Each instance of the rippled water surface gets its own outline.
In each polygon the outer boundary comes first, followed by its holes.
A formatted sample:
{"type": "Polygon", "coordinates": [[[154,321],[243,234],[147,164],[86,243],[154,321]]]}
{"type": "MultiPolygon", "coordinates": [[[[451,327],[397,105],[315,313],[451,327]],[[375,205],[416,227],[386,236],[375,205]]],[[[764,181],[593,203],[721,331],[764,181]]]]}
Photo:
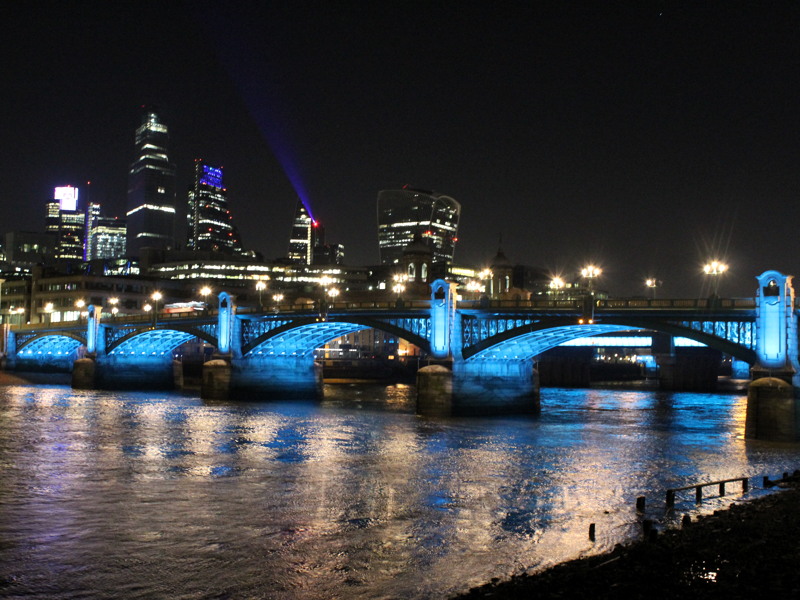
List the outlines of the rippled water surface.
{"type": "MultiPolygon", "coordinates": [[[[34,598],[420,598],[442,598],[490,580],[602,550],[639,533],[634,498],[647,494],[649,518],[664,518],[663,492],[666,488],[738,476],[752,476],[756,495],[762,474],[774,476],[800,466],[800,449],[793,445],[773,445],[742,440],[746,399],[742,396],[605,390],[543,389],[541,416],[506,418],[432,419],[414,415],[413,387],[326,386],[324,403],[215,404],[179,394],[85,392],[57,386],[0,386],[0,596],[34,598]],[[597,523],[597,542],[588,541],[588,523],[597,523]]],[[[690,493],[673,516],[697,511],[690,493]]],[[[712,510],[724,501],[711,498],[700,510],[712,510]]]]}

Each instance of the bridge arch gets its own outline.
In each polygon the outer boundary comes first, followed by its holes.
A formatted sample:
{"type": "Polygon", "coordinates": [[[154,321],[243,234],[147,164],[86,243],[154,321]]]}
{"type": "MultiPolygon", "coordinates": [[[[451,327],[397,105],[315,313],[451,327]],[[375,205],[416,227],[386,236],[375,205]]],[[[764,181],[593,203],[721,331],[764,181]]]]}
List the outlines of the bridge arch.
{"type": "Polygon", "coordinates": [[[635,318],[615,319],[603,319],[603,323],[577,324],[574,318],[563,318],[525,325],[504,331],[487,338],[463,350],[462,355],[465,360],[476,361],[491,359],[507,359],[528,360],[565,342],[584,337],[627,331],[652,331],[692,339],[750,364],[757,362],[757,355],[753,348],[686,326],[668,322],[639,321],[635,318]]]}
{"type": "Polygon", "coordinates": [[[252,357],[258,355],[305,357],[309,356],[317,349],[336,338],[370,328],[374,328],[399,337],[419,347],[425,351],[429,351],[430,344],[426,338],[390,323],[367,317],[307,317],[283,324],[264,333],[242,347],[242,355],[252,357]]]}
{"type": "Polygon", "coordinates": [[[183,344],[196,338],[202,339],[217,348],[217,340],[202,329],[188,326],[184,327],[165,324],[135,330],[121,337],[108,345],[106,351],[108,355],[118,355],[161,356],[170,355],[173,350],[183,344]]]}
{"type": "Polygon", "coordinates": [[[68,356],[77,350],[80,346],[85,344],[85,340],[80,335],[66,331],[57,333],[44,333],[40,335],[33,336],[20,343],[17,348],[17,357],[32,358],[44,356],[68,356]]]}

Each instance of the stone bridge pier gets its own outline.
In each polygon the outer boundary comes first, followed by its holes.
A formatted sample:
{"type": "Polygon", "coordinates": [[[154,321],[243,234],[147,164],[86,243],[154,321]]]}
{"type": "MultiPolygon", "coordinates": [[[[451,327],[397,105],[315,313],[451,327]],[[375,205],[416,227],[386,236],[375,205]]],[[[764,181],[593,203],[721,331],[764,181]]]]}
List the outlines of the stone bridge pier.
{"type": "Polygon", "coordinates": [[[532,413],[539,410],[539,382],[532,358],[510,359],[480,358],[464,359],[461,354],[460,317],[455,310],[456,284],[437,279],[432,285],[431,312],[431,325],[432,337],[431,352],[438,363],[419,369],[417,383],[418,390],[417,411],[423,414],[449,415],[454,414],[481,414],[532,413]]]}
{"type": "Polygon", "coordinates": [[[322,366],[311,356],[225,358],[219,357],[204,364],[201,388],[201,397],[211,399],[264,400],[277,399],[316,399],[322,397],[322,366]]]}
{"type": "Polygon", "coordinates": [[[751,368],[752,381],[749,388],[745,430],[745,437],[777,441],[794,442],[800,441],[800,400],[797,395],[800,384],[800,365],[798,361],[798,339],[797,316],[795,309],[795,297],[791,276],[786,276],[776,271],[767,271],[758,277],[756,332],[756,346],[759,362],[751,368]]]}

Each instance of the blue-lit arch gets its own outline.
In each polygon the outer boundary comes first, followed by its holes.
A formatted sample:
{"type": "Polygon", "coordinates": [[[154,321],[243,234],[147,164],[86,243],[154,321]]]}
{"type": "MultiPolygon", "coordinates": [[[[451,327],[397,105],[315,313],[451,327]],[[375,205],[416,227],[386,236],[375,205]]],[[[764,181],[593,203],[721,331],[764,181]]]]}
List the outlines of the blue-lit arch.
{"type": "Polygon", "coordinates": [[[306,319],[299,319],[266,332],[242,348],[242,354],[246,356],[264,355],[277,356],[293,356],[298,357],[309,356],[313,351],[331,341],[345,335],[370,328],[376,329],[399,337],[427,351],[429,347],[428,340],[407,330],[379,320],[367,318],[350,318],[346,319],[334,318],[310,317],[306,319]]]}
{"type": "Polygon", "coordinates": [[[173,350],[183,344],[196,338],[201,339],[216,347],[216,339],[209,335],[204,331],[193,327],[179,328],[163,325],[134,331],[117,340],[107,348],[107,354],[112,355],[164,356],[170,355],[173,350]]]}
{"type": "Polygon", "coordinates": [[[639,322],[635,319],[627,319],[617,322],[612,319],[604,319],[602,323],[586,324],[576,324],[573,319],[565,319],[560,322],[537,323],[514,328],[492,336],[464,349],[462,355],[465,360],[475,361],[488,359],[523,360],[532,358],[565,342],[584,337],[626,331],[639,331],[644,330],[664,333],[678,337],[685,337],[699,342],[750,364],[756,362],[756,354],[753,349],[708,333],[670,322],[639,322]]]}
{"type": "Polygon", "coordinates": [[[587,325],[571,324],[534,330],[529,326],[517,328],[496,335],[470,348],[463,351],[463,357],[469,361],[492,360],[528,360],[565,342],[589,336],[633,330],[638,328],[617,325],[599,324],[587,325]]]}
{"type": "Polygon", "coordinates": [[[79,347],[85,343],[80,336],[67,332],[55,334],[49,333],[29,338],[17,348],[17,356],[22,358],[67,357],[76,351],[79,347]]]}

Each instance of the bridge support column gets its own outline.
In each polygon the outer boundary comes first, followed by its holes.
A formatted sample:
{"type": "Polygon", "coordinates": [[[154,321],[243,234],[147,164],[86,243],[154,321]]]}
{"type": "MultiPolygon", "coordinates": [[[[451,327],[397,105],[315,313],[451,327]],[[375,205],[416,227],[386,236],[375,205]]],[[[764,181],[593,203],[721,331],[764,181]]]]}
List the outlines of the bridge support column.
{"type": "Polygon", "coordinates": [[[424,378],[418,381],[418,409],[420,413],[432,412],[436,414],[497,414],[534,413],[539,411],[539,387],[538,374],[534,369],[532,360],[502,360],[485,359],[474,361],[454,361],[451,376],[441,367],[432,367],[430,373],[426,372],[427,367],[421,370],[424,378]],[[451,391],[448,402],[448,386],[451,391]]]}
{"type": "Polygon", "coordinates": [[[777,441],[800,441],[800,401],[795,398],[798,384],[798,325],[794,307],[794,292],[791,276],[786,276],[776,271],[766,271],[757,278],[758,284],[756,310],[756,347],[758,362],[751,370],[752,381],[748,390],[745,437],[777,441]]]}
{"type": "Polygon", "coordinates": [[[745,438],[784,442],[795,442],[800,441],[800,399],[796,398],[792,384],[782,378],[772,377],[762,377],[752,382],[749,387],[745,427],[745,438]]]}
{"type": "Polygon", "coordinates": [[[703,391],[712,391],[716,389],[721,361],[721,355],[718,351],[708,348],[687,348],[671,354],[657,354],[656,359],[659,369],[659,385],[661,389],[668,390],[703,391]]]}
{"type": "MultiPolygon", "coordinates": [[[[118,358],[118,355],[98,355],[95,359],[95,388],[100,389],[159,389],[168,390],[173,389],[175,385],[172,356],[140,356],[133,358],[129,356],[118,358]]],[[[74,366],[78,367],[78,360],[74,366]]]]}
{"type": "Polygon", "coordinates": [[[448,416],[454,413],[453,392],[453,381],[452,360],[448,365],[436,364],[425,366],[417,371],[417,413],[432,416],[448,416]]]}
{"type": "Polygon", "coordinates": [[[96,389],[96,363],[93,357],[86,357],[75,360],[72,368],[71,387],[74,389],[96,389]]]}
{"type": "Polygon", "coordinates": [[[204,363],[202,368],[201,389],[201,399],[223,400],[230,399],[232,366],[230,361],[223,358],[215,358],[204,363]]]}
{"type": "MultiPolygon", "coordinates": [[[[299,398],[306,399],[318,399],[322,397],[322,365],[314,360],[313,356],[301,357],[282,356],[278,357],[231,359],[230,366],[229,398],[236,399],[258,400],[299,398]]],[[[204,381],[206,375],[204,370],[204,381]]]]}

